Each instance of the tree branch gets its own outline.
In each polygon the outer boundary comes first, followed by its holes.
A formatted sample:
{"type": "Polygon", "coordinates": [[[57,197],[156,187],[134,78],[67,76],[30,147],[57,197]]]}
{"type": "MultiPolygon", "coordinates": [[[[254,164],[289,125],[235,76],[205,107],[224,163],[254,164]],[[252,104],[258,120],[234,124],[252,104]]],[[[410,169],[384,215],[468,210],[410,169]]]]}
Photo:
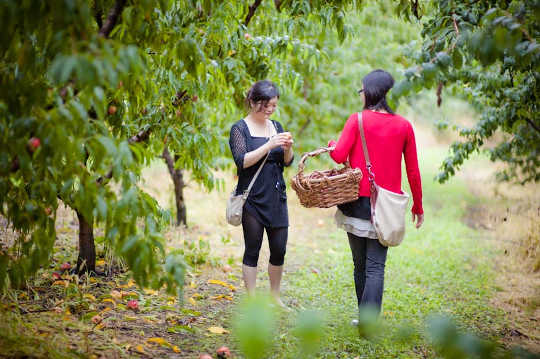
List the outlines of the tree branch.
{"type": "Polygon", "coordinates": [[[103,16],[102,10],[95,2],[94,5],[94,16],[99,29],[100,29],[103,27],[102,14],[103,16]]]}
{"type": "Polygon", "coordinates": [[[99,35],[103,36],[103,37],[107,38],[117,22],[119,17],[122,12],[126,2],[126,0],[117,0],[115,4],[109,13],[105,22],[99,31],[99,35]]]}
{"type": "Polygon", "coordinates": [[[262,2],[262,0],[255,0],[253,4],[250,7],[249,5],[249,10],[245,20],[243,24],[247,27],[249,23],[254,15],[256,10],[258,7],[262,2]]]}
{"type": "MultiPolygon", "coordinates": [[[[148,127],[147,129],[139,131],[136,135],[134,135],[128,139],[128,144],[131,144],[146,141],[149,137],[151,131],[151,127],[148,127]]],[[[96,181],[98,184],[102,184],[107,178],[107,180],[112,178],[113,174],[112,170],[111,170],[104,176],[99,177],[96,181]]]]}
{"type": "Polygon", "coordinates": [[[530,119],[526,119],[527,123],[534,129],[539,133],[540,133],[540,128],[533,123],[530,119]]]}
{"type": "Polygon", "coordinates": [[[148,127],[147,129],[139,131],[136,135],[133,136],[128,139],[128,143],[131,144],[135,143],[142,142],[146,141],[149,137],[151,131],[151,127],[148,127]]]}
{"type": "Polygon", "coordinates": [[[421,19],[421,17],[418,10],[418,0],[411,0],[411,5],[412,11],[414,16],[419,20],[421,19]]]}
{"type": "Polygon", "coordinates": [[[174,161],[169,151],[167,146],[165,146],[162,156],[164,159],[167,165],[169,172],[173,177],[174,173],[174,161]]]}
{"type": "Polygon", "coordinates": [[[455,40],[451,47],[450,52],[453,51],[457,43],[457,39],[460,34],[459,30],[454,13],[452,13],[452,17],[454,29],[456,33],[456,42],[455,40]]]}
{"type": "Polygon", "coordinates": [[[437,98],[437,106],[440,107],[442,102],[442,96],[443,83],[441,82],[439,82],[436,92],[437,98]]]}

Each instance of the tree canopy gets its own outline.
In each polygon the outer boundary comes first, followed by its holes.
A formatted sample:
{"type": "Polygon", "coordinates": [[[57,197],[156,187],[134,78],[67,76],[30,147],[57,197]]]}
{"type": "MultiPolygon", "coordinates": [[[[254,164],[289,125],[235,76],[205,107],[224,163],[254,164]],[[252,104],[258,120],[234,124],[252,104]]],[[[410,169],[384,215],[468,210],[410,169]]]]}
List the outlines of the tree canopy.
{"type": "MultiPolygon", "coordinates": [[[[36,2],[7,1],[0,3],[0,17],[4,26],[0,47],[0,210],[18,234],[18,240],[0,253],[0,288],[8,282],[17,286],[48,261],[56,237],[55,214],[60,200],[76,211],[80,222],[80,240],[85,234],[93,249],[93,224],[103,226],[103,238],[128,265],[139,285],[173,289],[184,281],[182,257],[175,252],[165,254],[161,229],[167,222],[167,213],[160,208],[155,200],[137,185],[143,167],[162,153],[166,143],[176,156],[176,166],[189,170],[195,179],[211,189],[216,183],[210,171],[222,162],[216,153],[224,153],[225,142],[219,141],[226,130],[222,121],[237,113],[246,89],[254,80],[266,77],[271,69],[278,69],[279,79],[294,84],[298,77],[287,54],[303,54],[295,63],[313,67],[321,55],[316,46],[300,41],[310,36],[321,37],[332,25],[344,39],[344,12],[354,1],[278,1],[274,3],[255,1],[250,5],[242,2],[204,1],[87,1],[83,0],[36,2]],[[259,36],[251,36],[246,28],[255,17],[259,36]],[[305,35],[288,36],[286,32],[305,35]]],[[[92,263],[77,263],[88,268],[93,269],[92,263]]]]}
{"type": "MultiPolygon", "coordinates": [[[[416,65],[409,68],[404,72],[405,79],[397,84],[392,92],[394,100],[425,88],[435,88],[440,101],[443,87],[449,89],[451,94],[461,96],[473,105],[481,115],[479,120],[472,128],[457,128],[463,140],[452,144],[450,156],[443,162],[438,179],[442,182],[448,180],[471,154],[486,147],[492,161],[501,161],[507,165],[499,173],[499,179],[517,181],[523,183],[540,180],[540,118],[538,114],[540,99],[540,45],[538,41],[540,34],[540,1],[495,1],[460,1],[444,0],[423,3],[421,8],[415,8],[418,17],[424,14],[421,20],[423,44],[420,50],[412,52],[408,55],[416,61],[416,65]]],[[[402,8],[402,14],[410,15],[410,6],[402,8]]]]}

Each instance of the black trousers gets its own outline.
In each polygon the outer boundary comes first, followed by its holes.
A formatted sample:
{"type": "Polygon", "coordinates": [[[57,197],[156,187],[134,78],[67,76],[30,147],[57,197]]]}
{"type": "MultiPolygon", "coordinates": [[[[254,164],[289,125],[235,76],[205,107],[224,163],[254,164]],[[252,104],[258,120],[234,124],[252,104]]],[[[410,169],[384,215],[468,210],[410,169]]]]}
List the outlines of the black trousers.
{"type": "Polygon", "coordinates": [[[243,211],[242,223],[245,245],[245,249],[242,263],[253,268],[257,266],[259,254],[262,243],[265,228],[269,241],[270,257],[269,261],[271,265],[279,266],[283,265],[286,251],[286,247],[288,236],[288,227],[280,227],[276,228],[266,227],[247,211],[243,211]]]}
{"type": "Polygon", "coordinates": [[[380,312],[382,304],[382,300],[384,285],[384,271],[388,248],[381,245],[377,239],[372,239],[363,237],[359,237],[351,233],[347,233],[354,263],[354,278],[356,293],[359,309],[365,306],[372,306],[380,312]]]}

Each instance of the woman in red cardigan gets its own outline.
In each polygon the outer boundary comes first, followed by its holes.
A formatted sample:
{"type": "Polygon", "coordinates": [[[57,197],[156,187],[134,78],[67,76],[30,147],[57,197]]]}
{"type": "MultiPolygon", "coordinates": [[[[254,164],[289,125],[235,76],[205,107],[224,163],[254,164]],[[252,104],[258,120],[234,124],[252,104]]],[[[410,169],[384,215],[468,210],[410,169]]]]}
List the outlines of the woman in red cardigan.
{"type": "MultiPolygon", "coordinates": [[[[424,220],[422,201],[421,179],[418,164],[414,131],[409,121],[393,112],[386,102],[386,95],[395,82],[390,74],[382,70],[375,70],[364,77],[362,81],[363,87],[359,92],[364,102],[364,108],[362,112],[363,125],[368,150],[377,184],[390,191],[401,193],[401,159],[404,155],[407,175],[413,198],[412,219],[416,224],[416,228],[420,228],[424,220]]],[[[388,248],[380,244],[371,222],[370,201],[370,189],[358,122],[358,113],[354,113],[348,118],[338,142],[330,141],[328,145],[336,148],[329,154],[338,164],[348,160],[353,168],[361,169],[363,177],[359,187],[359,199],[339,206],[335,218],[338,226],[346,231],[348,236],[354,264],[354,279],[359,309],[368,306],[373,307],[380,312],[382,301],[385,263],[388,248]]]]}

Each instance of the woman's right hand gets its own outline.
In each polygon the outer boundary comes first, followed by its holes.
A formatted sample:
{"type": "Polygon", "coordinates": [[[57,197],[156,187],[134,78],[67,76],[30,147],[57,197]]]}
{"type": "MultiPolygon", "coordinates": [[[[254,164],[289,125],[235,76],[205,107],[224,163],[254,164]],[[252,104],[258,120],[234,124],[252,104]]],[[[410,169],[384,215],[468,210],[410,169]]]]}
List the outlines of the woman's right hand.
{"type": "Polygon", "coordinates": [[[270,138],[266,145],[268,148],[268,150],[271,150],[277,147],[283,146],[289,143],[290,141],[289,135],[285,133],[278,133],[270,138]]]}

